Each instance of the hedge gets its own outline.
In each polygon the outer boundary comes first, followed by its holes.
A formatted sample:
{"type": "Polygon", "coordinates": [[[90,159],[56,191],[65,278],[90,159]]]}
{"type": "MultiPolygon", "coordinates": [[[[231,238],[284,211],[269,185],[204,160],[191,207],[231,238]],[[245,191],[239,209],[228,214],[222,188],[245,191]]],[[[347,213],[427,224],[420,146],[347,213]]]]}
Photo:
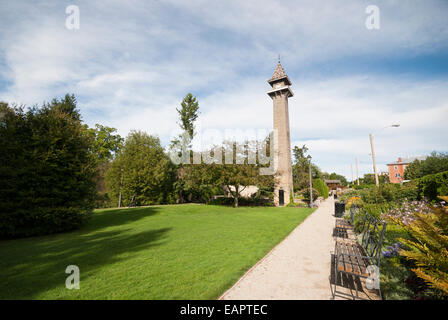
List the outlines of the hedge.
{"type": "Polygon", "coordinates": [[[424,197],[430,201],[437,201],[439,196],[448,195],[448,171],[444,171],[436,174],[427,175],[422,177],[418,179],[418,188],[420,197],[424,197]]]}

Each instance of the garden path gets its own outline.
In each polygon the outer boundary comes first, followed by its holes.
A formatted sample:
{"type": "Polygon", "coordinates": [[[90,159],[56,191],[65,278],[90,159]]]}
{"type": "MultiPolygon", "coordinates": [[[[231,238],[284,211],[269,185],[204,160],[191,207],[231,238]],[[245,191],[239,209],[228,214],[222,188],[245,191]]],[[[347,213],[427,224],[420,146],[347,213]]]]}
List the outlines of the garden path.
{"type": "Polygon", "coordinates": [[[245,299],[253,300],[290,299],[328,300],[332,297],[329,279],[331,268],[331,253],[334,249],[334,240],[332,234],[335,223],[334,210],[334,201],[332,197],[321,203],[320,207],[303,221],[300,225],[293,230],[291,234],[280,243],[246,273],[239,281],[219,298],[224,300],[245,299]]]}

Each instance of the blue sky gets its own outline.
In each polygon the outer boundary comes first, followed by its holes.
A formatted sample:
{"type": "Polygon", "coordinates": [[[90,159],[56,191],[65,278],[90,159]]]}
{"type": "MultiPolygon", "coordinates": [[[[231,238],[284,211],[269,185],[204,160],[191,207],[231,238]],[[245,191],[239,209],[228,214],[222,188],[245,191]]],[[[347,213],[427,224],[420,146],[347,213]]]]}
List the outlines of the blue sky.
{"type": "Polygon", "coordinates": [[[379,171],[386,170],[385,164],[399,157],[427,154],[433,150],[448,151],[448,89],[448,1],[373,1],[352,0],[330,1],[112,1],[0,1],[0,100],[31,105],[62,96],[68,92],[76,94],[84,120],[91,126],[98,123],[118,128],[120,134],[125,136],[132,128],[158,135],[166,144],[177,127],[176,107],[188,91],[198,96],[201,112],[197,127],[201,129],[272,129],[272,102],[265,92],[270,89],[266,81],[272,76],[279,53],[285,69],[293,84],[294,97],[290,99],[291,145],[307,145],[316,163],[325,171],[341,173],[351,178],[350,165],[358,156],[361,174],[372,171],[368,133],[374,132],[379,171]],[[380,8],[380,30],[369,30],[365,27],[366,7],[372,3],[380,8]],[[80,12],[80,30],[68,30],[65,26],[67,5],[78,5],[80,12]],[[392,123],[400,123],[400,128],[380,129],[392,123]]]}

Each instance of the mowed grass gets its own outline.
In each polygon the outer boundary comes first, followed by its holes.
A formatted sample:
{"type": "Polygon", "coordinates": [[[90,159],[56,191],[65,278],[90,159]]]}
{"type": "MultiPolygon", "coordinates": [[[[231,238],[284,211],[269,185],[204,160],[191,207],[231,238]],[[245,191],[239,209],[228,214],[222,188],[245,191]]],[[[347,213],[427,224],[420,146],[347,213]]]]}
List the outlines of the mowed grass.
{"type": "Polygon", "coordinates": [[[215,299],[233,284],[252,266],[282,240],[311,213],[313,209],[301,208],[247,207],[236,208],[188,204],[186,205],[158,206],[143,208],[97,210],[89,223],[81,229],[73,232],[39,237],[0,241],[0,299],[215,299]],[[68,265],[77,265],[80,270],[80,290],[70,290],[65,287],[66,276],[65,270],[68,265]]]}

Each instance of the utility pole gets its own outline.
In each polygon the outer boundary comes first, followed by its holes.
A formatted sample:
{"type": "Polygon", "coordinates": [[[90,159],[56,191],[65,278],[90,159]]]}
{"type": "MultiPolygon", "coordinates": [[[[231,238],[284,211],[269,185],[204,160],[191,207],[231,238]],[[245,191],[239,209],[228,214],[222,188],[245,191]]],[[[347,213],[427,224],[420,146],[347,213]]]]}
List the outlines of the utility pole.
{"type": "MultiPolygon", "coordinates": [[[[379,179],[376,164],[375,152],[374,147],[373,139],[373,135],[371,132],[369,135],[370,140],[371,148],[372,159],[376,186],[379,186],[379,179]]],[[[396,128],[400,126],[400,124],[391,124],[393,125],[386,126],[381,129],[382,130],[386,129],[391,127],[396,128]]]]}
{"type": "Polygon", "coordinates": [[[351,164],[351,184],[355,183],[354,182],[353,169],[353,164],[351,164]]]}
{"type": "Polygon", "coordinates": [[[373,134],[370,133],[369,135],[371,147],[371,151],[373,164],[373,168],[375,177],[375,182],[377,187],[379,186],[379,182],[377,170],[376,165],[376,161],[374,147],[373,138],[373,134]]]}
{"type": "Polygon", "coordinates": [[[361,184],[359,182],[359,176],[358,163],[358,159],[356,156],[355,160],[356,158],[356,171],[357,181],[357,185],[361,184]]]}

